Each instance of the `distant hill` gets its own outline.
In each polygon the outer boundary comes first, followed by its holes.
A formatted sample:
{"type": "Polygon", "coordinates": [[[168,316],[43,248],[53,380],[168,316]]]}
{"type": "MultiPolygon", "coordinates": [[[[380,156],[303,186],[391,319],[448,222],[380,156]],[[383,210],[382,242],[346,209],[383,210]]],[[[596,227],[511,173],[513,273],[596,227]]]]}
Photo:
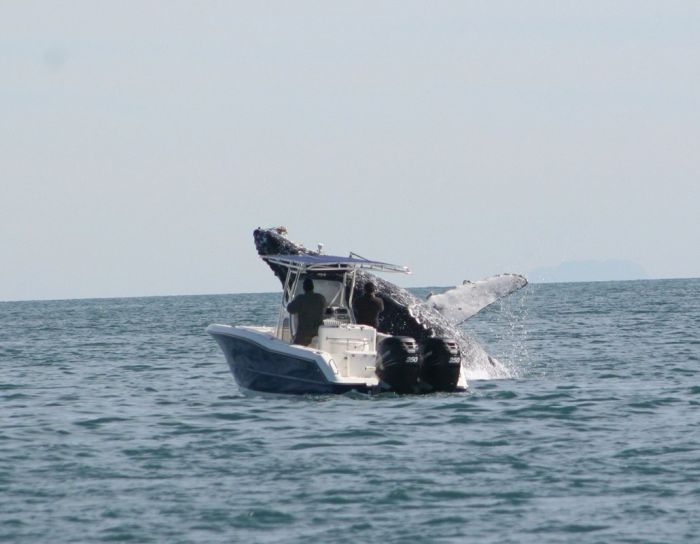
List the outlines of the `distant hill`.
{"type": "Polygon", "coordinates": [[[527,278],[532,282],[537,283],[579,282],[596,281],[614,281],[644,279],[648,278],[647,272],[638,264],[630,261],[620,260],[609,260],[603,261],[585,260],[583,261],[567,261],[555,266],[541,267],[531,271],[527,278]]]}

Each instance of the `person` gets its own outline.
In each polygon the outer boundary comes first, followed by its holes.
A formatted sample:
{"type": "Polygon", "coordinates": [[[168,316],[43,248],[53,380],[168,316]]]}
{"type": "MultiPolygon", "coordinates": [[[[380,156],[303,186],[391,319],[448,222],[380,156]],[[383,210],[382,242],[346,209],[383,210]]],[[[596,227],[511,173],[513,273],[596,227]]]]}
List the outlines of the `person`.
{"type": "Polygon", "coordinates": [[[314,284],[312,279],[308,277],[304,279],[303,285],[304,293],[298,295],[286,306],[289,313],[298,315],[298,320],[293,342],[295,344],[307,346],[311,343],[313,337],[317,335],[319,326],[322,324],[324,311],[326,306],[326,301],[323,295],[314,292],[314,284]]]}
{"type": "Polygon", "coordinates": [[[363,294],[355,300],[355,315],[357,323],[369,325],[375,328],[379,327],[379,316],[384,310],[384,305],[383,300],[376,295],[376,286],[370,280],[365,284],[363,294]]]}

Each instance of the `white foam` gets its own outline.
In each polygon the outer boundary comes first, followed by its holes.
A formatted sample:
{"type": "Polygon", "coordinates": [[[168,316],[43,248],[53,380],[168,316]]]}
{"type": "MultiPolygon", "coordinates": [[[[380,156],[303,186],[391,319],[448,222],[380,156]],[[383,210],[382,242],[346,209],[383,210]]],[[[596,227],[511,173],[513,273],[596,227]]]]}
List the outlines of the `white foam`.
{"type": "Polygon", "coordinates": [[[463,363],[462,370],[465,374],[467,381],[474,380],[509,379],[516,377],[516,372],[495,358],[490,356],[475,342],[470,339],[462,338],[460,343],[463,354],[463,363]]]}

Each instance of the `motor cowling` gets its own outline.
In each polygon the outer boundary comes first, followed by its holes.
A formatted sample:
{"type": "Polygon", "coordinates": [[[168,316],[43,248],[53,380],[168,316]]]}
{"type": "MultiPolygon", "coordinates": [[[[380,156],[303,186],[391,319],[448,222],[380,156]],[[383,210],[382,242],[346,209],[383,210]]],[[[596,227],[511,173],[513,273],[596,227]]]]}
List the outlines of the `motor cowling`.
{"type": "Polygon", "coordinates": [[[420,375],[421,382],[427,384],[436,391],[452,391],[456,389],[460,374],[462,358],[461,351],[456,341],[449,338],[433,337],[422,341],[420,348],[420,358],[421,362],[420,375]]]}
{"type": "Polygon", "coordinates": [[[401,393],[412,393],[416,391],[420,367],[419,350],[414,338],[393,336],[385,339],[377,346],[377,358],[375,369],[377,376],[394,391],[401,393]]]}

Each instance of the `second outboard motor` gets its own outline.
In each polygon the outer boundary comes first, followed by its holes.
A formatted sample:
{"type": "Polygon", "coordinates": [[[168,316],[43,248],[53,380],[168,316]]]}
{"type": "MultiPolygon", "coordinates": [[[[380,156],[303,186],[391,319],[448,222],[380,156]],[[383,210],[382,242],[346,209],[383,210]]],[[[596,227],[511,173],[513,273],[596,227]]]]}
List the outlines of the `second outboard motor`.
{"type": "Polygon", "coordinates": [[[421,362],[420,379],[437,391],[455,391],[460,375],[462,356],[458,345],[455,340],[448,338],[433,337],[425,340],[420,346],[421,362]]]}
{"type": "Polygon", "coordinates": [[[385,338],[377,347],[376,375],[393,390],[399,393],[414,393],[416,389],[420,367],[418,348],[414,339],[409,337],[395,337],[385,338]]]}

